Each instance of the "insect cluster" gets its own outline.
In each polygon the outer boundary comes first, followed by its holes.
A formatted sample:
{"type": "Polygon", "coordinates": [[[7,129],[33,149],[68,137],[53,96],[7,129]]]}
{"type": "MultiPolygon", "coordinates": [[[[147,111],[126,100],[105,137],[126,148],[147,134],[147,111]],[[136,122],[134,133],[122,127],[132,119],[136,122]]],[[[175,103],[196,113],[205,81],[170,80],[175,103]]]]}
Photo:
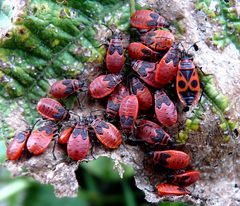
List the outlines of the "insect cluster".
{"type": "Polygon", "coordinates": [[[183,195],[191,193],[185,188],[199,179],[200,173],[194,170],[182,170],[189,168],[190,156],[184,152],[174,149],[177,144],[175,138],[167,133],[164,129],[177,124],[177,110],[174,103],[163,88],[172,84],[176,78],[176,94],[184,107],[190,107],[198,102],[200,94],[200,84],[197,72],[192,60],[185,50],[181,51],[172,33],[166,29],[169,25],[166,19],[151,10],[138,10],[131,17],[131,26],[137,30],[140,35],[141,42],[133,42],[128,45],[128,54],[131,59],[131,70],[126,66],[123,42],[120,33],[114,33],[109,43],[106,58],[106,67],[109,73],[99,75],[88,86],[85,81],[77,79],[66,79],[55,82],[50,88],[50,93],[53,98],[41,98],[37,105],[37,110],[44,119],[44,125],[35,129],[36,123],[33,127],[17,134],[7,147],[7,156],[9,160],[18,160],[25,148],[34,155],[41,155],[56,135],[58,143],[67,145],[67,154],[73,160],[83,160],[89,152],[93,144],[92,140],[97,138],[104,146],[110,149],[117,149],[125,139],[125,144],[140,144],[146,153],[146,158],[150,159],[154,165],[159,165],[167,170],[167,183],[159,183],[155,186],[159,196],[174,195],[183,195]],[[101,116],[95,115],[80,116],[71,111],[66,110],[56,99],[65,98],[78,92],[85,92],[95,99],[106,100],[106,110],[101,116]]]}

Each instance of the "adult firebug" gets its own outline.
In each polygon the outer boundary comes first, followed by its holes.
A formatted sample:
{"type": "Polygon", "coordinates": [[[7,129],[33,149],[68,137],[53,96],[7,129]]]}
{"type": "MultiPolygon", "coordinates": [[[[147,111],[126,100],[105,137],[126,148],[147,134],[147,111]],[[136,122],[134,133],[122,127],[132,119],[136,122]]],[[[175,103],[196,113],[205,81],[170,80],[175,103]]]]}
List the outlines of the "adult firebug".
{"type": "Polygon", "coordinates": [[[165,146],[167,145],[171,145],[175,142],[174,139],[175,138],[170,137],[170,135],[163,130],[159,125],[151,121],[143,119],[143,120],[140,121],[137,127],[137,137],[141,139],[150,144],[157,145],[161,145],[165,146]]]}
{"type": "Polygon", "coordinates": [[[142,43],[154,50],[166,50],[170,48],[173,44],[174,40],[174,36],[170,31],[166,30],[156,30],[154,31],[150,31],[142,35],[141,38],[142,43]]]}
{"type": "Polygon", "coordinates": [[[124,65],[125,59],[124,54],[124,50],[121,37],[120,38],[120,34],[114,34],[111,39],[109,45],[106,57],[106,64],[107,68],[110,72],[115,73],[120,72],[124,65]]]}
{"type": "Polygon", "coordinates": [[[162,85],[166,85],[168,84],[176,77],[177,73],[177,69],[180,58],[180,52],[178,48],[178,45],[174,43],[172,47],[169,50],[157,64],[155,79],[156,82],[162,85]]]}
{"type": "Polygon", "coordinates": [[[114,125],[99,118],[95,118],[90,124],[91,126],[94,130],[97,137],[100,142],[108,148],[113,149],[115,149],[119,147],[122,142],[123,138],[121,133],[114,125]]]}
{"type": "Polygon", "coordinates": [[[68,96],[74,93],[74,92],[81,91],[79,90],[85,91],[87,90],[87,86],[85,82],[75,79],[63,79],[65,80],[60,80],[55,82],[50,88],[50,93],[53,97],[58,98],[63,98],[68,96]]]}
{"type": "Polygon", "coordinates": [[[28,129],[26,130],[25,130],[16,134],[9,144],[7,148],[6,154],[9,161],[10,160],[15,160],[19,159],[22,153],[25,148],[27,140],[29,137],[31,133],[31,131],[32,130],[28,129]]]}
{"type": "Polygon", "coordinates": [[[189,155],[181,151],[175,150],[166,150],[164,151],[158,151],[150,152],[149,154],[153,159],[153,160],[155,163],[167,168],[172,169],[183,169],[189,165],[190,159],[189,155]]]}
{"type": "Polygon", "coordinates": [[[132,93],[136,95],[139,103],[139,109],[146,110],[147,110],[151,107],[153,102],[152,97],[152,95],[148,88],[137,78],[135,77],[134,76],[131,80],[131,89],[132,93]]]}
{"type": "Polygon", "coordinates": [[[178,68],[176,80],[176,88],[179,99],[182,104],[186,107],[197,104],[199,100],[200,96],[200,83],[198,74],[194,64],[192,60],[187,54],[183,54],[183,56],[180,61],[178,65],[178,68]]]}
{"type": "Polygon", "coordinates": [[[88,132],[88,127],[85,123],[84,120],[80,120],[76,125],[71,134],[67,144],[67,152],[69,157],[73,160],[81,160],[85,158],[88,153],[90,149],[91,145],[88,132]]]}
{"type": "Polygon", "coordinates": [[[97,77],[97,78],[93,80],[89,86],[89,90],[92,97],[95,98],[102,98],[112,93],[117,85],[122,81],[122,75],[120,74],[108,74],[106,75],[101,75],[97,77]]]}
{"type": "Polygon", "coordinates": [[[37,111],[45,118],[53,121],[57,121],[68,120],[70,117],[70,115],[68,111],[57,101],[53,99],[49,98],[41,98],[38,103],[37,106],[37,111]]]}
{"type": "Polygon", "coordinates": [[[153,62],[155,62],[162,58],[164,54],[163,52],[157,52],[148,47],[141,43],[137,42],[133,42],[128,45],[128,52],[129,56],[133,59],[142,60],[153,62]]]}
{"type": "Polygon", "coordinates": [[[133,131],[133,130],[136,120],[138,113],[139,107],[139,103],[136,95],[128,95],[130,96],[126,96],[121,102],[119,110],[119,114],[121,127],[124,132],[128,134],[133,131]]]}
{"type": "Polygon", "coordinates": [[[134,27],[138,29],[150,29],[157,28],[168,27],[169,25],[169,24],[164,17],[161,16],[157,13],[150,10],[138,10],[131,16],[131,20],[130,22],[132,27],[134,27]]]}
{"type": "Polygon", "coordinates": [[[190,194],[190,190],[189,192],[185,187],[182,187],[170,184],[164,183],[160,183],[156,185],[157,194],[160,196],[177,196],[190,194]]]}
{"type": "Polygon", "coordinates": [[[190,171],[182,172],[184,173],[175,174],[171,174],[166,177],[168,177],[168,181],[172,184],[183,186],[188,186],[194,183],[198,180],[199,180],[200,176],[200,172],[199,171],[191,170],[190,171]]]}
{"type": "Polygon", "coordinates": [[[177,112],[176,108],[174,104],[170,99],[165,92],[161,90],[157,90],[155,93],[154,97],[155,101],[155,113],[158,120],[162,125],[166,126],[170,126],[174,125],[177,121],[177,112]]]}
{"type": "Polygon", "coordinates": [[[107,106],[106,111],[109,116],[113,118],[117,116],[119,110],[120,104],[123,98],[129,95],[129,91],[128,88],[123,85],[119,85],[114,91],[108,98],[107,106]]]}
{"type": "Polygon", "coordinates": [[[55,134],[58,129],[59,128],[55,125],[51,123],[49,123],[45,125],[40,127],[32,132],[28,139],[27,144],[27,148],[29,152],[35,155],[39,155],[43,153],[47,148],[50,143],[54,137],[55,134]]]}
{"type": "Polygon", "coordinates": [[[149,62],[140,60],[135,60],[134,62],[133,60],[131,65],[134,71],[136,71],[141,79],[146,83],[151,86],[155,88],[161,88],[162,86],[162,85],[156,82],[155,79],[156,67],[156,63],[149,62]]]}

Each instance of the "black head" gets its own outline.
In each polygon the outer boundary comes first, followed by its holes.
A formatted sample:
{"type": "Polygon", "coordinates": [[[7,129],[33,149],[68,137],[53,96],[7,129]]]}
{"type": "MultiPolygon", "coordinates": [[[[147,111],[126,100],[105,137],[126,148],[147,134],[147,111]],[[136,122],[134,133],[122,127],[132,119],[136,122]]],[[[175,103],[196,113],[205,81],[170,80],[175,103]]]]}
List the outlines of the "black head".
{"type": "Polygon", "coordinates": [[[189,54],[184,51],[182,52],[181,53],[181,60],[193,60],[193,56],[189,54]]]}
{"type": "Polygon", "coordinates": [[[147,153],[147,156],[151,158],[153,158],[154,154],[154,153],[155,152],[151,151],[147,153]]]}
{"type": "Polygon", "coordinates": [[[131,63],[131,67],[133,67],[137,61],[138,60],[132,60],[131,63]]]}
{"type": "Polygon", "coordinates": [[[79,86],[80,86],[82,91],[88,91],[88,86],[86,82],[87,81],[80,81],[79,79],[79,86]]]}
{"type": "Polygon", "coordinates": [[[190,106],[187,106],[183,108],[183,112],[188,112],[190,108],[188,107],[190,106]]]}
{"type": "Polygon", "coordinates": [[[115,32],[114,34],[113,32],[112,39],[120,39],[121,41],[122,37],[122,34],[119,32],[115,32]]]}
{"type": "Polygon", "coordinates": [[[67,121],[70,119],[70,114],[67,110],[65,114],[64,120],[67,121]]]}
{"type": "Polygon", "coordinates": [[[164,25],[165,28],[169,28],[171,24],[170,23],[169,21],[165,20],[164,25]]]}
{"type": "Polygon", "coordinates": [[[169,147],[170,146],[174,146],[175,142],[176,144],[175,138],[171,137],[168,142],[169,147]]]}
{"type": "Polygon", "coordinates": [[[166,177],[168,180],[170,182],[174,180],[174,175],[170,173],[166,175],[166,177]]]}

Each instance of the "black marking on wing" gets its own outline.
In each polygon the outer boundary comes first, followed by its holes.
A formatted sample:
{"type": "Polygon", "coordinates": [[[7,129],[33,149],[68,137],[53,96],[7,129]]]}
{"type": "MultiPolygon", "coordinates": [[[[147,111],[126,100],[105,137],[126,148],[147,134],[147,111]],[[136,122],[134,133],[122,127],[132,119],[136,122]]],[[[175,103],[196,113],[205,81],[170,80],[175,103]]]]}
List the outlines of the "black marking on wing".
{"type": "Polygon", "coordinates": [[[120,117],[120,121],[124,128],[128,128],[132,126],[133,124],[133,117],[132,116],[128,117],[122,116],[120,117]]]}
{"type": "Polygon", "coordinates": [[[181,69],[180,71],[187,81],[189,81],[192,75],[193,71],[192,69],[187,70],[183,70],[181,69]]]}

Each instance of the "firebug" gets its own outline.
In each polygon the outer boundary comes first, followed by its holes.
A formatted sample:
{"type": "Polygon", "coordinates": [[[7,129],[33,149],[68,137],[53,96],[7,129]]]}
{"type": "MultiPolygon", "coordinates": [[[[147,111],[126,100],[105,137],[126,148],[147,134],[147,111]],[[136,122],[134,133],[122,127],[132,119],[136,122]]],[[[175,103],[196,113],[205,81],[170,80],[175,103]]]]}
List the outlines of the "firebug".
{"type": "Polygon", "coordinates": [[[161,16],[157,13],[150,10],[138,10],[131,16],[131,20],[130,22],[132,26],[138,29],[152,29],[157,28],[168,27],[169,25],[169,24],[165,18],[161,16]]]}
{"type": "Polygon", "coordinates": [[[165,92],[161,90],[157,90],[155,93],[154,97],[155,99],[155,111],[157,118],[162,125],[166,126],[170,126],[174,125],[177,121],[177,112],[176,108],[174,104],[170,99],[165,92]]]}

